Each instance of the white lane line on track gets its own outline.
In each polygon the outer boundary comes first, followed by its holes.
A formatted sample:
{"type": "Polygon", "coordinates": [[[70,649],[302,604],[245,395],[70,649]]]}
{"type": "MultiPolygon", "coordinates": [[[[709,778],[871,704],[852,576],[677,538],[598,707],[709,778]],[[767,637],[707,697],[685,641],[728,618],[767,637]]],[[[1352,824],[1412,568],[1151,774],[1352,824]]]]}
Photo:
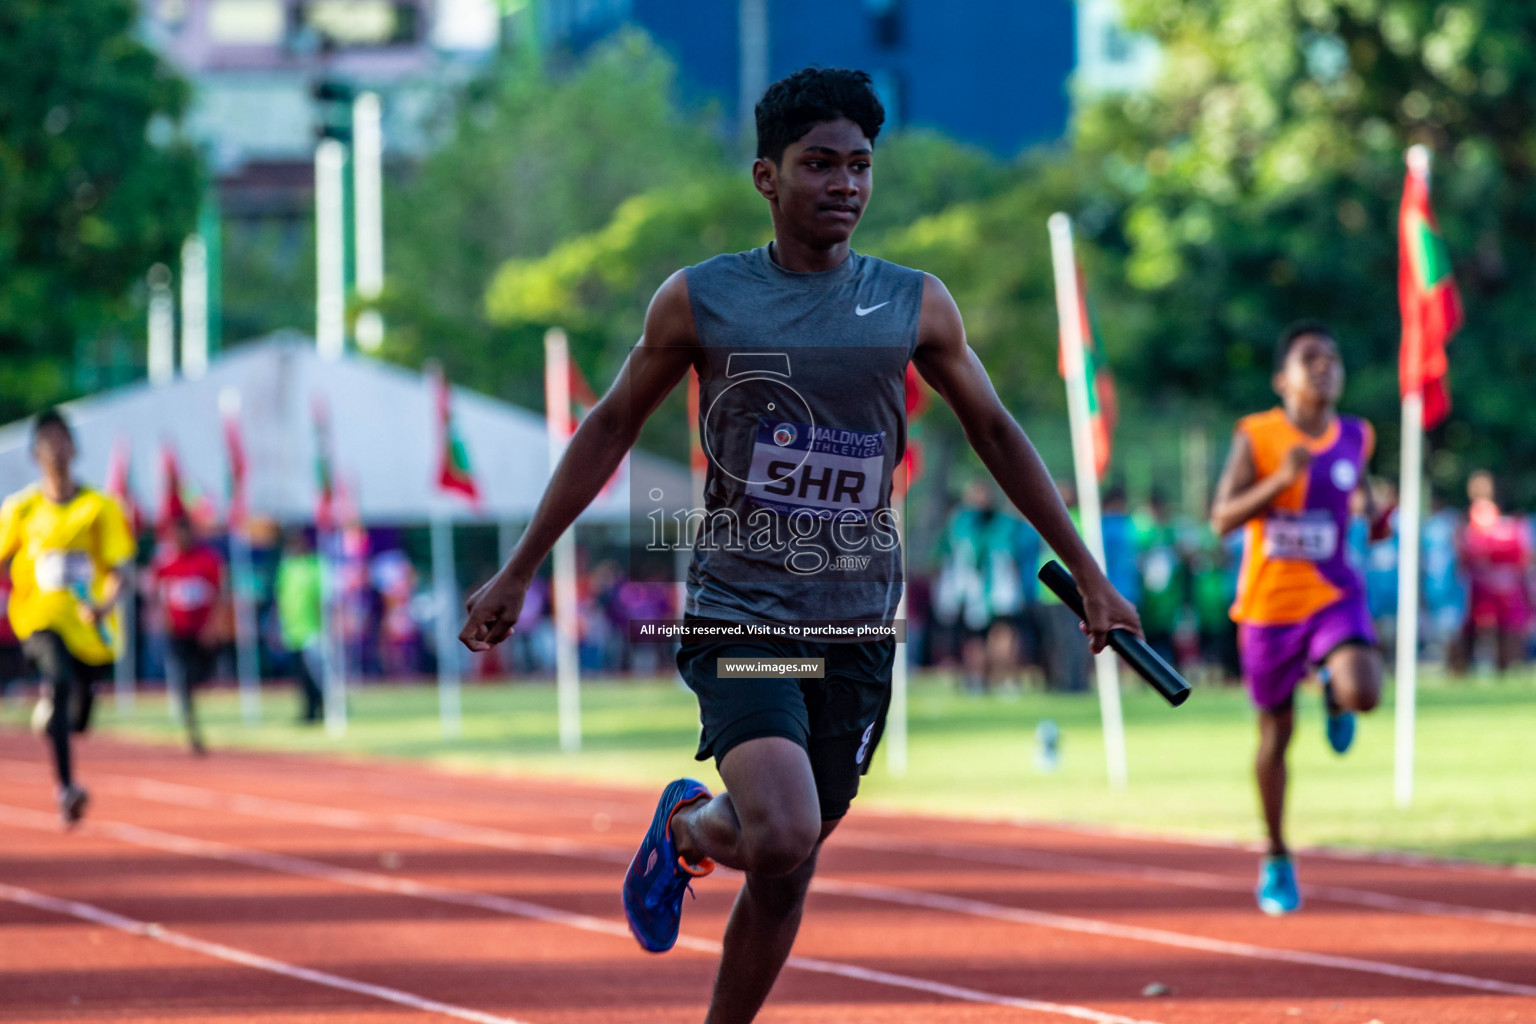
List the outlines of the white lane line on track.
{"type": "MultiPolygon", "coordinates": [[[[931,855],[967,861],[1048,871],[1121,877],[1206,890],[1248,893],[1253,889],[1250,882],[1215,873],[1145,866],[1078,855],[952,843],[936,843],[902,840],[852,829],[838,832],[839,843],[870,850],[931,855]]],[[[1305,884],[1301,889],[1307,897],[1395,912],[1454,918],[1536,929],[1536,914],[1480,908],[1339,886],[1305,884]]]]}
{"type": "MultiPolygon", "coordinates": [[[[519,780],[500,776],[477,775],[413,765],[405,775],[382,767],[346,763],[332,766],[349,774],[347,783],[328,777],[327,784],[350,791],[402,796],[414,789],[417,799],[440,802],[445,792],[454,793],[455,803],[494,806],[510,801],[527,805],[531,795],[514,788],[519,780]],[[494,791],[472,801],[464,799],[464,783],[501,783],[494,791]],[[425,787],[420,773],[429,775],[425,787]]],[[[1146,843],[1261,853],[1264,844],[1190,831],[1168,831],[1118,824],[1023,819],[1005,816],[948,815],[933,811],[918,811],[877,804],[863,804],[861,814],[898,819],[916,817],[938,822],[950,822],[1133,840],[1146,843]]],[[[1497,878],[1536,879],[1536,865],[1491,865],[1475,861],[1398,851],[1319,846],[1298,850],[1304,856],[1432,871],[1439,870],[1497,878]]],[[[550,780],[564,788],[559,794],[533,796],[533,802],[552,808],[587,807],[583,814],[601,810],[615,819],[649,823],[649,815],[623,816],[613,813],[619,797],[596,797],[560,780],[550,780]]],[[[242,764],[265,773],[285,767],[278,757],[246,756],[242,764]]],[[[635,785],[592,783],[653,799],[654,789],[635,785]]],[[[312,778],[307,768],[295,768],[291,774],[312,778]]]]}
{"type": "MultiPolygon", "coordinates": [[[[957,897],[817,876],[812,888],[830,894],[912,906],[1036,926],[1254,959],[1263,959],[1359,972],[1510,995],[1536,996],[1536,987],[1452,972],[1435,971],[1379,961],[1248,944],[1083,917],[1028,910],[957,897]]],[[[610,847],[564,840],[554,841],[566,849],[556,852],[542,838],[475,826],[460,826],[451,822],[405,816],[416,822],[432,821],[434,838],[512,850],[628,863],[629,856],[610,847]]],[[[257,797],[242,797],[240,814],[357,830],[389,829],[380,819],[390,817],[257,797]]],[[[226,794],[151,780],[138,780],[131,788],[141,795],[206,809],[236,811],[234,800],[226,794]]]]}
{"type": "MultiPolygon", "coordinates": [[[[349,782],[327,777],[326,784],[338,789],[441,802],[445,792],[454,794],[451,801],[462,806],[494,807],[509,802],[528,805],[528,795],[511,788],[515,781],[493,776],[449,772],[426,765],[412,767],[411,774],[398,774],[385,768],[346,763],[326,763],[326,768],[349,775],[349,782]],[[506,782],[507,788],[466,800],[463,783],[506,782]],[[418,773],[429,775],[425,787],[418,773]]],[[[1262,853],[1262,844],[1188,832],[1167,832],[1131,826],[1062,821],[1038,821],[1014,817],[951,815],[930,811],[919,812],[876,804],[861,805],[861,814],[891,819],[916,817],[933,821],[1125,839],[1143,843],[1262,853]]],[[[1398,851],[1319,846],[1299,849],[1302,856],[1430,871],[1446,871],[1495,879],[1536,879],[1536,865],[1498,865],[1398,851]]],[[[601,810],[617,821],[649,822],[649,816],[614,813],[620,799],[567,792],[534,800],[555,814],[579,804],[588,808],[574,817],[601,810]]],[[[240,758],[241,767],[269,774],[280,773],[313,781],[313,769],[282,762],[282,755],[266,758],[238,750],[230,756],[240,758]]],[[[0,758],[0,771],[33,767],[33,761],[0,758]]],[[[642,786],[607,785],[649,798],[654,791],[642,786]]]]}
{"type": "MultiPolygon", "coordinates": [[[[599,844],[537,836],[407,814],[373,814],[273,798],[245,796],[155,780],[117,776],[110,785],[141,799],[299,822],[368,831],[385,830],[520,852],[583,857],[628,864],[630,852],[599,844]]],[[[896,840],[851,828],[837,832],[839,845],[890,852],[909,852],[1005,866],[1125,878],[1213,891],[1249,894],[1251,884],[1218,874],[1132,865],[1073,855],[896,840]]],[[[1536,929],[1536,915],[1485,909],[1342,887],[1309,885],[1302,888],[1308,896],[1390,912],[1444,917],[1536,929]]]]}
{"type": "Polygon", "coordinates": [[[1536,986],[1330,954],[1253,945],[1146,927],[1002,906],[970,899],[856,882],[817,878],[812,887],[830,893],[885,901],[909,906],[1114,938],[1129,939],[1219,954],[1345,970],[1508,995],[1536,997],[1536,986]]]}
{"type": "MultiPolygon", "coordinates": [[[[509,897],[452,888],[344,868],[292,856],[242,848],[117,822],[90,820],[81,826],[84,831],[138,846],[190,856],[200,857],[376,891],[481,909],[633,941],[625,924],[557,909],[509,897]]],[[[791,956],[785,966],[963,1001],[1056,1015],[1103,1024],[1160,1024],[1080,1006],[1009,996],[821,959],[791,956]]],[[[0,804],[0,822],[36,830],[57,831],[57,820],[51,815],[0,804]]],[[[718,942],[682,935],[676,946],[717,956],[722,949],[718,942]]],[[[520,1024],[503,1018],[484,1016],[468,1018],[500,1024],[520,1024]]],[[[12,887],[2,886],[0,896],[12,887]]]]}
{"type": "Polygon", "coordinates": [[[375,998],[415,1010],[439,1014],[479,1024],[525,1024],[520,1021],[422,997],[390,987],[375,985],[292,964],[218,943],[211,942],[153,924],[132,919],[92,905],[51,896],[0,882],[0,898],[42,910],[76,918],[133,935],[152,939],[184,950],[289,978],[375,998]]]}

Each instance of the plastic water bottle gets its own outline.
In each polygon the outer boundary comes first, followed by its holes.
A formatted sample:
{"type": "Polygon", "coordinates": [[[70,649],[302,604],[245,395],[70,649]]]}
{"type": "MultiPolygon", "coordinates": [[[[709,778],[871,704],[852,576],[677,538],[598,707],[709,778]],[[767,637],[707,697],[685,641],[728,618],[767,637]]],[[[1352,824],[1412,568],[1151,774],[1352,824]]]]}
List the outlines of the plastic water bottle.
{"type": "Polygon", "coordinates": [[[1054,773],[1060,769],[1060,729],[1054,721],[1047,719],[1040,722],[1035,730],[1036,746],[1035,758],[1037,770],[1042,773],[1054,773]]]}

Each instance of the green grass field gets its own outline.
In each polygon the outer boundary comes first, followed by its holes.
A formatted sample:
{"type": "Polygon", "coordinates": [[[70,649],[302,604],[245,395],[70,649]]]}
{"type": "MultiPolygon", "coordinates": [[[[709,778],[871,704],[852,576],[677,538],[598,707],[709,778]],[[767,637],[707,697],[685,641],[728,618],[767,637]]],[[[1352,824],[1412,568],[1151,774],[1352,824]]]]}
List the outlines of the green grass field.
{"type": "MultiPolygon", "coordinates": [[[[1231,839],[1255,839],[1260,833],[1249,767],[1254,745],[1253,715],[1239,690],[1199,689],[1182,709],[1170,709],[1143,686],[1130,691],[1124,703],[1131,784],[1119,792],[1108,787],[1094,698],[1034,693],[977,697],[957,694],[942,678],[921,677],[912,690],[910,768],[906,778],[892,778],[881,755],[866,782],[860,802],[913,810],[1122,825],[1231,839]],[[1035,768],[1034,729],[1047,717],[1061,726],[1063,759],[1059,772],[1043,775],[1035,768]]],[[[1448,684],[1432,677],[1421,686],[1416,800],[1406,811],[1392,802],[1392,709],[1390,702],[1363,720],[1355,749],[1343,759],[1326,750],[1317,691],[1304,691],[1292,757],[1291,827],[1293,843],[1383,847],[1496,862],[1536,863],[1536,771],[1531,734],[1536,724],[1536,677],[1448,684]]],[[[290,724],[297,698],[289,691],[269,686],[264,698],[265,725],[249,730],[240,725],[236,697],[227,689],[206,694],[199,705],[210,745],[367,757],[419,759],[456,770],[550,775],[651,786],[685,773],[716,783],[713,766],[692,761],[698,731],[693,696],[671,682],[596,681],[583,687],[584,748],[578,756],[558,752],[554,689],[546,683],[465,686],[463,737],[449,742],[440,735],[433,687],[376,685],[353,692],[348,735],[334,742],[322,730],[290,724]]],[[[102,730],[143,741],[180,742],[179,727],[169,719],[162,693],[143,694],[132,716],[119,716],[107,696],[99,719],[102,730]]],[[[15,699],[0,708],[0,723],[23,725],[30,706],[15,699]]]]}

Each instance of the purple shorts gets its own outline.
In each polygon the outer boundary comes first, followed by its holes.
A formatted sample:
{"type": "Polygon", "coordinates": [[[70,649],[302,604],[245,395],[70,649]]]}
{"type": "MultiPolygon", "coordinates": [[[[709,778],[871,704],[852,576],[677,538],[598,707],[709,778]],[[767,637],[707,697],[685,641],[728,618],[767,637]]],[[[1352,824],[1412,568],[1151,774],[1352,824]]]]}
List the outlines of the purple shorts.
{"type": "Polygon", "coordinates": [[[1239,641],[1243,673],[1253,703],[1262,710],[1277,710],[1288,705],[1297,686],[1313,666],[1319,665],[1336,649],[1351,642],[1375,646],[1377,639],[1364,594],[1355,594],[1326,607],[1300,622],[1284,625],[1265,625],[1239,624],[1239,641]]]}

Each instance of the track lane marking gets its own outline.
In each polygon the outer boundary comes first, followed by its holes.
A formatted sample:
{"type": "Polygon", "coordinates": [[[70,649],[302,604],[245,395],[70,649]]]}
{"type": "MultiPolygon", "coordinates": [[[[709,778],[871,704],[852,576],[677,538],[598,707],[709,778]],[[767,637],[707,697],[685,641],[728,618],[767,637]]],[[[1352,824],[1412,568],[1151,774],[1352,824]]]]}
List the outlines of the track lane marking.
{"type": "MultiPolygon", "coordinates": [[[[626,924],[502,896],[453,888],[345,868],[293,856],[243,848],[119,822],[88,821],[79,826],[82,831],[142,847],[215,860],[386,893],[472,907],[633,941],[626,924]]],[[[1104,1012],[1087,1007],[1010,996],[816,958],[790,956],[785,966],[963,1001],[1056,1015],[1101,1024],[1154,1024],[1158,1022],[1104,1012]]],[[[0,821],[14,826],[53,832],[59,828],[52,815],[0,804],[0,821]]],[[[717,956],[721,951],[720,943],[681,934],[676,946],[717,956]]],[[[516,1021],[486,1016],[462,1018],[494,1024],[522,1024],[516,1021]]],[[[15,888],[0,883],[0,896],[15,888]]],[[[232,948],[230,953],[266,960],[232,948]]]]}
{"type": "MultiPolygon", "coordinates": [[[[1062,821],[1037,821],[1014,817],[947,815],[932,811],[916,811],[873,803],[861,805],[861,814],[888,819],[923,818],[933,821],[1113,838],[1165,845],[1262,853],[1263,844],[1194,833],[1167,832],[1124,825],[1062,821]]],[[[492,776],[441,772],[430,765],[412,766],[412,773],[397,773],[381,767],[326,761],[326,768],[341,770],[353,778],[345,782],[332,777],[325,784],[339,790],[403,796],[402,784],[419,794],[408,798],[441,803],[443,790],[454,790],[458,784],[504,781],[492,776]],[[420,774],[427,774],[427,786],[423,786],[420,774]]],[[[1536,865],[1500,865],[1393,850],[1359,850],[1342,847],[1320,846],[1299,849],[1304,856],[1332,859],[1348,863],[1377,863],[1393,867],[1481,876],[1494,880],[1509,878],[1536,880],[1536,865]]],[[[241,772],[280,773],[314,780],[308,768],[290,768],[278,754],[264,760],[261,750],[237,749],[230,752],[241,772]]],[[[538,800],[555,811],[579,803],[611,814],[619,798],[564,793],[538,800]]],[[[527,795],[509,787],[471,800],[460,794],[451,801],[461,806],[493,807],[504,801],[528,805],[527,795]]],[[[590,783],[593,788],[609,787],[647,797],[653,790],[620,783],[590,783]]],[[[0,770],[14,770],[34,764],[28,759],[0,758],[0,770]]],[[[648,821],[649,817],[625,817],[613,820],[648,821]]],[[[560,780],[539,780],[572,787],[560,780]]],[[[114,740],[126,746],[136,741],[114,740]]]]}
{"type": "MultiPolygon", "coordinates": [[[[410,814],[361,812],[269,797],[258,797],[129,776],[117,776],[114,785],[141,799],[337,827],[374,831],[384,830],[529,853],[586,857],[627,865],[633,854],[624,850],[588,842],[542,837],[410,814]]],[[[1081,856],[891,839],[854,829],[838,831],[839,845],[891,852],[910,852],[999,865],[1134,879],[1213,891],[1249,893],[1250,883],[1213,873],[1141,866],[1081,856]]],[[[1409,913],[1536,929],[1536,915],[1510,911],[1499,911],[1336,886],[1303,885],[1305,895],[1396,913],[1409,913]]]]}
{"type": "MultiPolygon", "coordinates": [[[[1268,947],[1090,918],[1010,907],[971,899],[819,876],[813,880],[812,889],[846,897],[893,903],[1027,925],[1202,951],[1222,955],[1316,966],[1496,993],[1536,997],[1536,986],[1339,955],[1268,947]]],[[[517,851],[627,863],[630,858],[621,851],[604,845],[555,840],[416,816],[386,816],[261,797],[241,796],[239,813],[353,830],[380,831],[390,829],[379,821],[390,817],[432,823],[431,835],[436,838],[517,851]]],[[[200,809],[236,810],[234,797],[209,790],[153,780],[137,780],[132,789],[200,809]]],[[[427,834],[413,829],[400,829],[417,835],[427,834]]]]}
{"type": "Polygon", "coordinates": [[[527,1024],[520,1021],[438,1001],[389,987],[376,985],[305,967],[202,939],[158,925],[133,919],[90,904],[56,897],[0,882],[0,898],[37,909],[75,918],[132,935],[147,938],[191,952],[293,979],[374,998],[419,1011],[429,1012],[479,1024],[527,1024]]]}
{"type": "Polygon", "coordinates": [[[1396,978],[1517,996],[1536,997],[1536,986],[1345,956],[1279,948],[1211,938],[1166,930],[1003,906],[971,899],[844,880],[816,879],[812,886],[830,893],[874,899],[911,906],[1106,937],[1129,939],[1225,955],[1354,971],[1396,978]]]}
{"type": "MultiPolygon", "coordinates": [[[[890,838],[853,829],[846,835],[839,830],[839,842],[865,849],[926,854],[973,862],[1136,879],[1199,889],[1249,893],[1253,884],[1218,873],[1146,866],[1079,855],[1050,853],[956,843],[931,843],[890,838]]],[[[1526,928],[1536,928],[1536,914],[1513,911],[1501,911],[1333,885],[1303,884],[1301,888],[1305,896],[1388,911],[1454,918],[1526,928]]]]}

